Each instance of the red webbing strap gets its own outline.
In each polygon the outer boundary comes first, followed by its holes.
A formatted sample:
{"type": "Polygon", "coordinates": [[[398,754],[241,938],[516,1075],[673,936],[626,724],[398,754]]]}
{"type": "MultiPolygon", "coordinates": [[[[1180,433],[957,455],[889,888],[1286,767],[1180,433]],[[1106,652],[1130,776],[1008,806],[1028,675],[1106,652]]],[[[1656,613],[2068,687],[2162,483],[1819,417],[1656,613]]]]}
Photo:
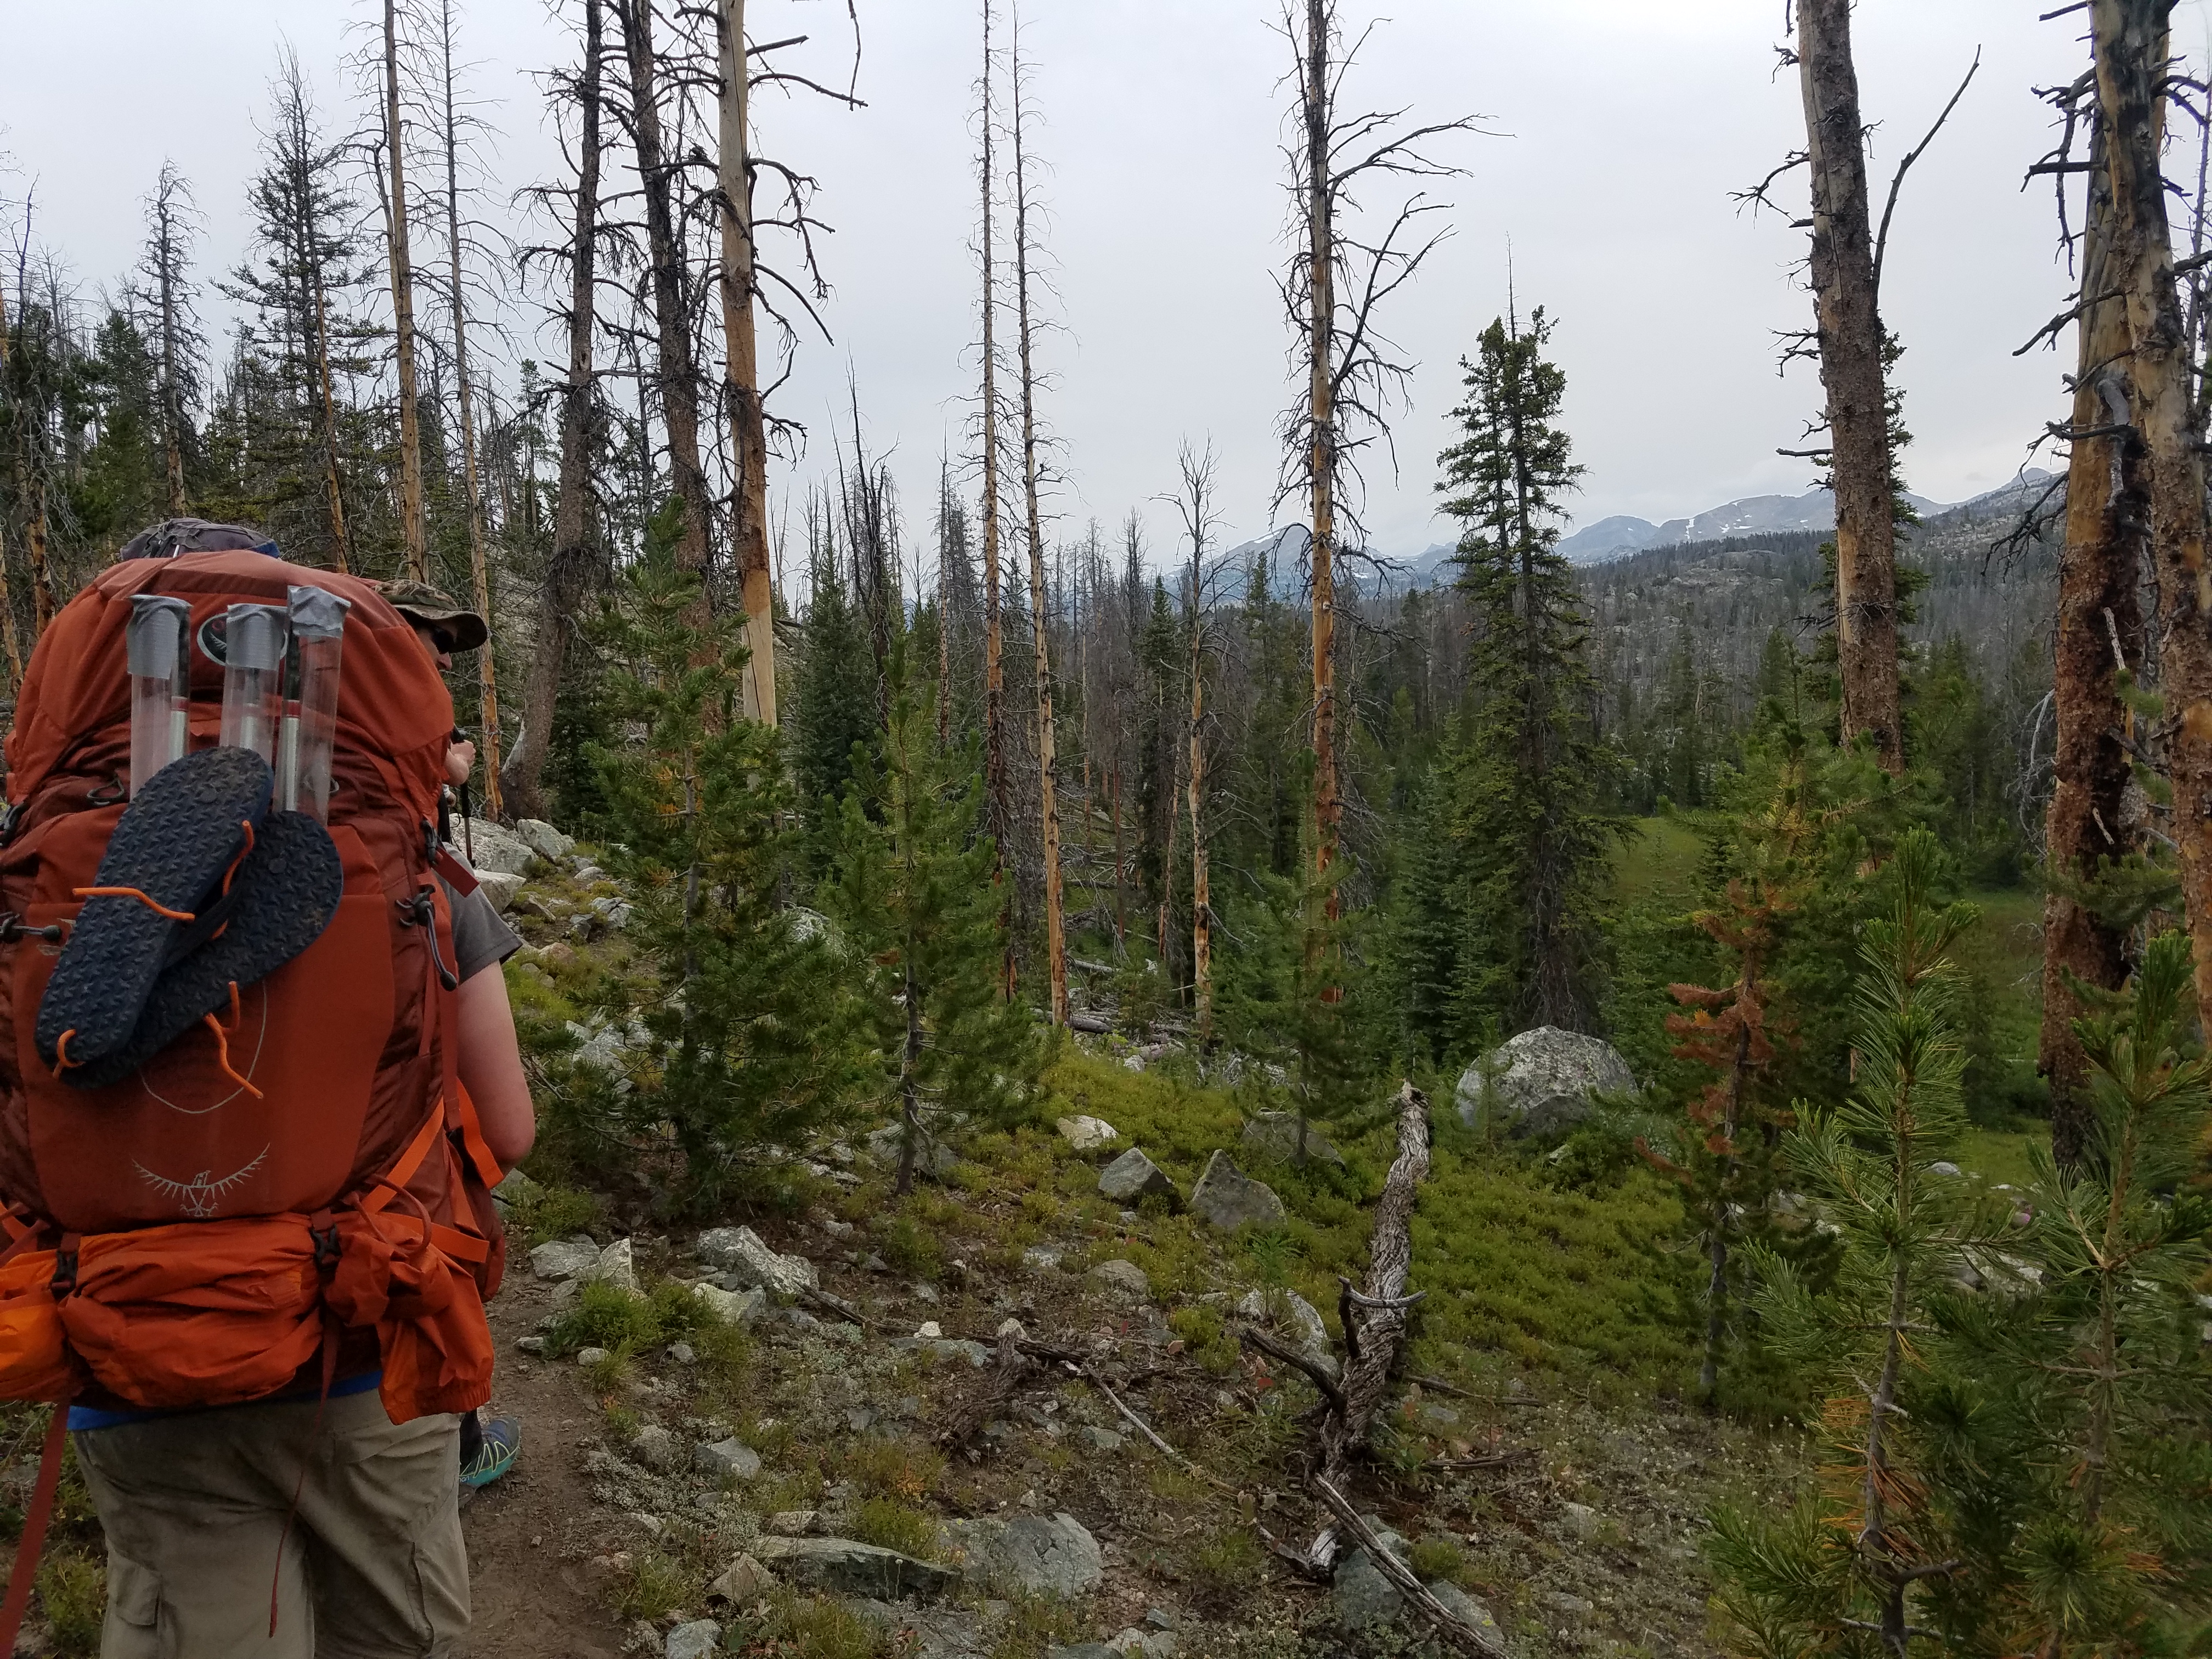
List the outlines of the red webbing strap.
{"type": "Polygon", "coordinates": [[[74,1383],[55,1405],[46,1436],[35,1486],[19,1540],[5,1602],[0,1605],[0,1654],[13,1654],[36,1577],[36,1572],[54,1508],[64,1453],[70,1404],[76,1392],[74,1383]]]}
{"type": "Polygon", "coordinates": [[[488,1241],[465,1234],[440,1224],[433,1224],[430,1230],[431,1243],[445,1255],[473,1266],[479,1265],[489,1258],[491,1246],[488,1241]]]}
{"type": "Polygon", "coordinates": [[[476,891],[480,884],[477,876],[447,847],[441,845],[432,861],[433,869],[457,892],[465,896],[476,891]]]}
{"type": "Polygon", "coordinates": [[[421,1167],[443,1125],[445,1115],[441,1106],[435,1104],[413,1140],[382,1180],[389,1185],[382,1185],[362,1199],[358,1207],[365,1212],[379,1212],[389,1204],[395,1191],[404,1188],[421,1167]]]}
{"type": "Polygon", "coordinates": [[[465,1085],[457,1085],[455,1093],[456,1105],[449,1105],[448,1120],[460,1134],[464,1152],[488,1190],[498,1187],[504,1175],[483,1135],[480,1120],[465,1085]]]}

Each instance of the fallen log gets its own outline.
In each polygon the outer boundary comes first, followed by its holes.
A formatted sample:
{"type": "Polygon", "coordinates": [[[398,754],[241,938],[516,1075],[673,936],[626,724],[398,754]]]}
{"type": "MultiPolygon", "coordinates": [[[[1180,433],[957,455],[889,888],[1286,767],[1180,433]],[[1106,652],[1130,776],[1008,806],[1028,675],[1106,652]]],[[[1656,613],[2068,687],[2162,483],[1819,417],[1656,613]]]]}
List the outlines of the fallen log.
{"type": "Polygon", "coordinates": [[[1480,1631],[1457,1617],[1426,1587],[1405,1563],[1399,1560],[1384,1545],[1334,1484],[1322,1477],[1313,1483],[1317,1494],[1340,1522],[1365,1548],[1372,1563],[1455,1646],[1481,1659],[1506,1659],[1506,1650],[1480,1631]]]}

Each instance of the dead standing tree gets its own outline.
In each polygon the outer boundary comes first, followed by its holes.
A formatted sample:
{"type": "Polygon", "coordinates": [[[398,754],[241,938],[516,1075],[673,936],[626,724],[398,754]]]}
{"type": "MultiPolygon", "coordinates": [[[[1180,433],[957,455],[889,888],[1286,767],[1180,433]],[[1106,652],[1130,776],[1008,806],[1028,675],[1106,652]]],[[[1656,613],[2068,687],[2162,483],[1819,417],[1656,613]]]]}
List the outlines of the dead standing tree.
{"type": "Polygon", "coordinates": [[[150,285],[148,297],[153,303],[167,510],[171,516],[181,516],[185,509],[185,450],[190,432],[185,410],[198,395],[197,354],[202,348],[187,272],[191,244],[198,231],[198,216],[188,185],[173,163],[165,161],[147,208],[149,237],[137,270],[150,285]]]}
{"type": "Polygon", "coordinates": [[[984,728],[987,826],[994,846],[994,880],[1002,890],[1001,927],[1004,946],[1001,974],[1003,995],[1012,998],[1016,977],[1015,941],[1012,921],[1014,889],[1006,881],[1007,846],[1014,823],[1005,735],[1003,644],[1000,577],[1001,523],[998,456],[999,407],[996,386],[996,259],[993,219],[996,189],[994,152],[996,118],[994,93],[995,65],[991,42],[993,0],[982,0],[982,66],[979,85],[981,231],[979,245],[981,324],[980,428],[985,638],[984,728]]]}
{"type": "Polygon", "coordinates": [[[2111,276],[2125,307],[2131,424],[2148,453],[2150,479],[2150,532],[2159,607],[2160,677],[2172,802],[2172,819],[2200,1006],[2212,1006],[2212,572],[2207,569],[2203,465],[2192,391],[2189,334],[2181,306],[2160,164],[2166,100],[2182,90],[2168,64],[2171,0],[2094,0],[2090,8],[2095,77],[2112,199],[2111,276]]]}
{"type": "Polygon", "coordinates": [[[1340,526],[1358,532],[1348,487],[1357,483],[1357,452],[1388,431],[1387,410],[1412,373],[1378,331],[1380,307],[1412,278],[1448,231],[1412,245],[1411,231],[1443,206],[1415,192],[1386,217],[1380,236],[1366,240],[1350,224],[1362,186],[1382,180],[1449,177],[1459,171],[1430,158],[1422,146],[1442,135],[1475,131],[1475,117],[1406,128],[1404,110],[1344,114],[1340,97],[1344,76],[1357,57],[1358,42],[1345,46],[1334,0],[1304,0],[1303,8],[1285,7],[1280,29],[1295,51],[1296,140],[1286,147],[1292,201],[1293,256],[1278,285],[1297,341],[1293,356],[1306,386],[1303,398],[1284,418],[1285,465],[1277,501],[1304,495],[1308,506],[1311,616],[1314,859],[1324,878],[1336,854],[1341,812],[1334,639],[1340,526]]]}
{"type": "Polygon", "coordinates": [[[1889,399],[1885,374],[1886,339],[1876,307],[1874,241],[1867,181],[1865,136],[1850,47],[1850,0],[1797,0],[1797,56],[1806,118],[1812,198],[1809,277],[1815,298],[1817,348],[1826,409],[1836,512],[1836,625],[1842,696],[1842,738],[1846,746],[1865,737],[1888,772],[1903,771],[1896,568],[1889,399]]]}
{"type": "MultiPolygon", "coordinates": [[[[460,155],[467,119],[458,108],[453,0],[440,0],[436,20],[441,126],[445,178],[445,214],[453,347],[474,605],[489,629],[494,623],[484,511],[478,462],[477,429],[468,339],[468,278],[465,268],[466,243],[461,208],[460,155]]],[[[485,815],[495,820],[504,816],[501,782],[501,733],[493,640],[489,638],[477,653],[485,815]]]]}
{"type": "MultiPolygon", "coordinates": [[[[559,456],[552,545],[543,577],[532,654],[526,675],[522,726],[502,777],[506,804],[520,816],[543,817],[541,783],[568,648],[574,635],[592,563],[595,432],[604,421],[597,404],[593,343],[600,201],[603,27],[602,0],[584,0],[582,58],[566,89],[580,112],[574,185],[568,192],[571,230],[564,247],[532,252],[566,260],[569,281],[566,313],[567,376],[559,385],[559,456]]],[[[540,200],[550,204],[562,191],[540,191],[540,200]]]]}
{"type": "Polygon", "coordinates": [[[1027,100],[1024,63],[1020,54],[1020,15],[1018,3],[1012,9],[1011,61],[1012,172],[1011,179],[1015,216],[1015,259],[1024,500],[1037,708],[1036,739],[1045,910],[1049,1020],[1064,1027],[1069,1012],[1060,821],[1056,795],[1054,708],[1048,648],[1049,605],[1044,569],[1040,503],[1040,439],[1036,413],[1035,323],[1030,298],[1034,242],[1030,223],[1034,198],[1024,141],[1027,100]]]}
{"type": "Polygon", "coordinates": [[[417,395],[414,291],[404,166],[405,140],[402,106],[398,0],[384,0],[382,17],[383,144],[387,177],[385,182],[388,267],[392,303],[399,422],[400,513],[409,580],[429,580],[417,395]]]}
{"type": "Polygon", "coordinates": [[[1208,847],[1206,832],[1207,768],[1205,688],[1210,612],[1206,553],[1218,526],[1216,457],[1210,439],[1201,453],[1184,441],[1178,455],[1180,488],[1171,500],[1189,543],[1189,558],[1184,578],[1185,623],[1188,645],[1188,807],[1192,835],[1193,976],[1195,1033],[1202,1044],[1212,1035],[1212,933],[1208,847]]]}
{"type": "MultiPolygon", "coordinates": [[[[2045,857],[2052,877],[2044,905],[2043,1010],[2037,1066],[2050,1084],[2054,1156],[2069,1168],[2081,1159],[2094,1122],[2088,1062],[2072,1022],[2084,1012],[2075,984],[2118,992],[2130,974],[2131,929],[2099,908],[2094,890],[2100,875],[2142,849],[2144,828],[2130,805],[2136,723],[2122,690],[2145,665],[2141,584],[2149,568],[2150,483],[2148,452],[2131,419],[2128,316],[2114,276],[2113,205],[2105,125],[2092,72],[2049,94],[2063,116],[2062,142],[2029,171],[2057,179],[2063,225],[2068,177],[2082,171],[2087,191],[2077,253],[2076,357],[2070,422],[2053,431],[2068,443],[2063,556],[2059,560],[2053,677],[2053,787],[2045,817],[2045,857]],[[2074,151],[2086,136],[2086,164],[2074,151]]],[[[2029,345],[2061,332],[2063,320],[2040,331],[2029,345]]]]}

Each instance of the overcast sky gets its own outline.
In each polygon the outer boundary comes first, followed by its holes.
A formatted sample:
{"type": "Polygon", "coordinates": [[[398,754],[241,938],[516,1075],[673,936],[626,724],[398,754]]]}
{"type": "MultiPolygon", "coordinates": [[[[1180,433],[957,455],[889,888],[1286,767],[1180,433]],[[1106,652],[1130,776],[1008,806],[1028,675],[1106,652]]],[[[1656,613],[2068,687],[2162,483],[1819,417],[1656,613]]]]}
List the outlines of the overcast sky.
{"type": "MultiPolygon", "coordinates": [[[[1491,134],[1440,147],[1468,173],[1432,186],[1453,234],[1386,319],[1415,374],[1395,452],[1369,466],[1368,518],[1376,546],[1408,554],[1450,533],[1431,507],[1463,351],[1506,303],[1509,260],[1521,307],[1546,306],[1569,384],[1565,419],[1588,474],[1575,517],[1681,515],[1749,493],[1804,489],[1810,470],[1773,452],[1797,445],[1819,390],[1809,367],[1776,375],[1774,336],[1810,316],[1791,271],[1805,238],[1777,216],[1741,214],[1729,198],[1804,141],[1795,73],[1774,74],[1784,0],[1342,0],[1347,21],[1377,19],[1348,98],[1431,120],[1480,113],[1491,134]]],[[[1178,442],[1211,438],[1220,454],[1228,540],[1265,528],[1276,473],[1275,416],[1290,397],[1285,331],[1272,283],[1282,258],[1285,45],[1271,27],[1275,0],[1028,0],[1054,288],[1042,410],[1062,447],[1054,507],[1065,534],[1142,506],[1161,545],[1178,442]]],[[[2028,88],[2069,78],[2084,60],[2077,17],[2039,24],[2029,0],[1861,0],[1854,27],[1879,191],[1981,48],[1983,67],[1934,149],[1911,173],[1891,236],[1883,311],[1903,340],[1911,488],[1956,501],[2009,477],[2042,422],[2063,411],[2059,356],[2010,353],[2063,303],[2049,189],[2021,190],[2022,170],[2050,142],[2048,112],[2028,88]]],[[[762,146],[818,177],[834,343],[809,338],[777,407],[817,429],[807,459],[773,480],[785,489],[830,465],[827,423],[855,376],[872,447],[890,450],[916,519],[932,499],[939,448],[959,447],[974,377],[972,96],[979,39],[970,0],[863,0],[862,112],[764,95],[756,112],[762,146]]],[[[36,182],[39,232],[88,290],[112,282],[135,255],[143,197],[166,155],[190,177],[208,222],[204,267],[228,269],[246,253],[243,202],[278,41],[289,38],[315,76],[334,124],[355,118],[356,94],[337,65],[371,15],[366,4],[294,0],[1,0],[0,147],[14,161],[0,199],[36,182]]],[[[489,163],[497,201],[557,164],[538,71],[567,55],[568,33],[542,0],[459,0],[474,90],[498,134],[489,163]]],[[[811,33],[809,68],[842,82],[848,45],[842,0],[751,0],[754,39],[811,33]]],[[[2203,38],[2203,0],[2179,15],[2185,43],[2203,38]]]]}

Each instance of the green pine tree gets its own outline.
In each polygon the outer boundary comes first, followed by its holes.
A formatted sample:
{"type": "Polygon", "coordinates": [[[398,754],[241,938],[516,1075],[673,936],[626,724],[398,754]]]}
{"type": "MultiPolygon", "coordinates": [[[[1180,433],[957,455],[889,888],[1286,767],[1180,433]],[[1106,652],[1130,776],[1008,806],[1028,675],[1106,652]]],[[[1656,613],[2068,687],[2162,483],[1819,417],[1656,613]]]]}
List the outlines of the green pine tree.
{"type": "Polygon", "coordinates": [[[1504,973],[1499,1013],[1518,1023],[1586,1030],[1594,1014],[1600,939],[1596,914],[1612,825],[1596,806],[1608,757],[1591,720],[1596,687],[1588,665],[1581,594],[1569,563],[1556,550],[1564,497],[1581,476],[1559,422],[1565,375],[1543,356],[1552,325],[1540,307],[1526,330],[1501,318],[1482,333],[1476,358],[1463,361],[1467,400],[1452,413],[1464,435],[1443,453],[1444,510],[1462,520],[1460,586],[1472,617],[1468,665],[1469,711],[1451,767],[1455,784],[1450,828],[1466,861],[1470,929],[1483,935],[1504,973]]]}
{"type": "Polygon", "coordinates": [[[810,826],[826,835],[834,826],[842,794],[853,773],[855,745],[872,744],[878,730],[873,665],[865,621],[842,579],[833,551],[821,550],[816,556],[811,599],[803,629],[790,721],[793,767],[797,778],[802,807],[810,826]]]}
{"type": "Polygon", "coordinates": [[[949,752],[936,743],[933,712],[908,677],[909,641],[896,634],[889,662],[891,716],[875,757],[858,744],[833,828],[834,867],[824,886],[824,902],[867,965],[860,991],[872,1044],[872,1092],[878,1103],[896,1111],[902,1131],[897,1191],[910,1192],[921,1155],[950,1108],[988,1122],[1012,1123],[1030,1109],[1040,1063],[1040,1046],[1027,1008],[999,995],[1002,954],[992,842],[981,833],[984,782],[973,744],[949,752]]]}
{"type": "Polygon", "coordinates": [[[1783,1158],[1840,1244],[1833,1290],[1819,1295],[1790,1262],[1751,1250],[1760,1284],[1754,1298],[1769,1341],[1827,1385],[1821,1423],[1823,1492],[1781,1520],[1727,1509],[1717,1514],[1711,1553],[1720,1584],[1717,1600],[1743,1651],[1761,1655],[1881,1652],[1902,1659],[1925,1634],[1927,1585],[1948,1571],[1941,1516],[1929,1501],[1925,1445],[1906,1401],[1926,1376],[1933,1306],[1948,1293],[1963,1256],[1986,1238],[1966,1182],[1937,1169],[1965,1126],[1960,1085],[1964,1060],[1951,949],[1977,914],[1970,904],[1936,902],[1942,854],[1934,836],[1918,829],[1902,837],[1887,876],[1893,898],[1887,915],[1866,923],[1856,994],[1856,1082],[1850,1097],[1830,1110],[1798,1103],[1801,1125],[1784,1139],[1783,1158]]]}
{"type": "Polygon", "coordinates": [[[690,1210],[717,1208],[761,1146],[792,1146],[851,1111],[863,1079],[849,1026],[843,963],[821,919],[783,906],[795,848],[778,732],[738,715],[744,653],[741,617],[720,615],[702,631],[687,621],[700,592],[697,577],[678,569],[664,539],[627,573],[608,646],[627,666],[610,678],[613,716],[643,735],[598,755],[609,831],[607,859],[629,887],[635,909],[629,931],[653,981],[642,1011],[651,1058],[617,1109],[641,1140],[671,1125],[684,1164],[677,1201],[690,1210]]]}

